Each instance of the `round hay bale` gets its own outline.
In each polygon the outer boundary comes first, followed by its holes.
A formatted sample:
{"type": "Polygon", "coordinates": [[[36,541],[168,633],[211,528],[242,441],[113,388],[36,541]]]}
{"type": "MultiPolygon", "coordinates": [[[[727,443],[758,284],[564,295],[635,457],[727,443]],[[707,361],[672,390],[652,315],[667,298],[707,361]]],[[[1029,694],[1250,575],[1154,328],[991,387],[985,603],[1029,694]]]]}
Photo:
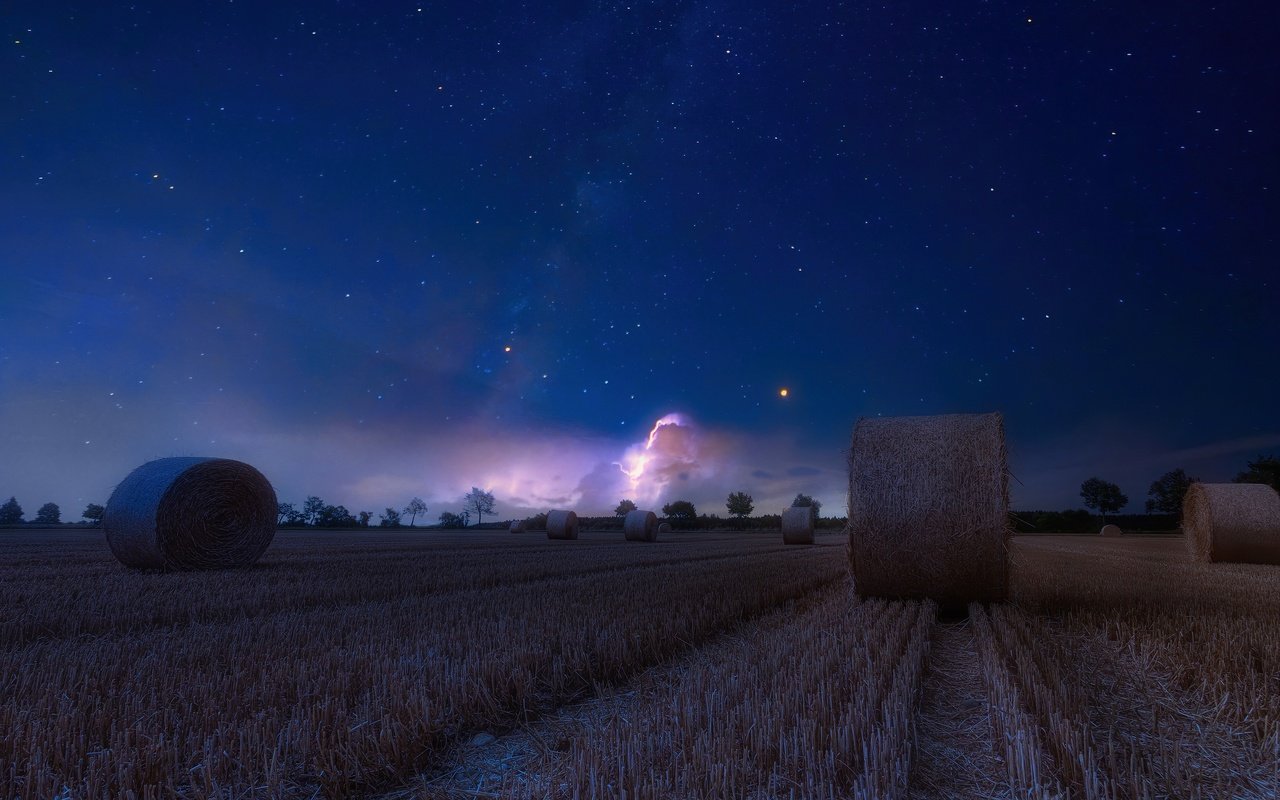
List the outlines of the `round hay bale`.
{"type": "Polygon", "coordinates": [[[247,566],[253,564],[269,546],[276,530],[277,497],[269,481],[256,468],[236,460],[198,457],[173,457],[147,462],[130,473],[112,492],[105,510],[103,526],[109,547],[123,565],[138,569],[204,570],[247,566]]]}
{"type": "Polygon", "coordinates": [[[859,419],[853,430],[850,458],[848,550],[856,590],[860,595],[890,598],[930,598],[946,606],[1005,600],[1008,590],[1008,491],[1004,426],[1000,413],[859,419]]]}
{"type": "Polygon", "coordinates": [[[1104,537],[1118,537],[1123,535],[1123,531],[1115,524],[1107,524],[1100,530],[1100,535],[1104,537]]]}
{"type": "Polygon", "coordinates": [[[789,508],[782,514],[781,522],[784,544],[814,544],[814,533],[815,515],[812,506],[794,506],[789,508]]]}
{"type": "Polygon", "coordinates": [[[633,510],[626,515],[624,523],[625,540],[632,541],[655,542],[658,536],[658,524],[656,515],[653,511],[633,510]]]}
{"type": "Polygon", "coordinates": [[[553,510],[548,513],[547,520],[547,535],[549,539],[578,539],[578,518],[575,512],[571,510],[553,510]]]}
{"type": "Polygon", "coordinates": [[[664,522],[658,526],[658,534],[672,533],[673,529],[670,523],[664,522]]]}
{"type": "Polygon", "coordinates": [[[1215,484],[1193,483],[1185,495],[1183,507],[1183,526],[1189,548],[1194,559],[1205,562],[1228,562],[1280,564],[1280,497],[1275,490],[1264,484],[1215,484]]]}
{"type": "Polygon", "coordinates": [[[517,520],[511,522],[509,528],[509,533],[522,533],[526,531],[526,520],[517,520]]]}

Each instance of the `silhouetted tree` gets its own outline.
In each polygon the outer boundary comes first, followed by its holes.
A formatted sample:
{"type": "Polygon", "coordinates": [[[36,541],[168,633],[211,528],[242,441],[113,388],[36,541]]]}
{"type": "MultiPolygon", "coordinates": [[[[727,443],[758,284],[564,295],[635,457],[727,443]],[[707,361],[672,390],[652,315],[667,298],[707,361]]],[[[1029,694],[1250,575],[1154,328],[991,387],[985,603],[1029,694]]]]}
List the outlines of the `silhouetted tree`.
{"type": "Polygon", "coordinates": [[[386,527],[397,528],[401,527],[400,513],[396,510],[388,507],[381,516],[380,521],[380,527],[386,527]]]}
{"type": "Polygon", "coordinates": [[[420,498],[414,497],[401,513],[411,516],[410,526],[411,528],[416,520],[416,516],[420,514],[425,514],[428,509],[425,503],[420,498]]]}
{"type": "Polygon", "coordinates": [[[358,514],[358,525],[365,528],[369,527],[369,523],[372,516],[372,513],[368,511],[360,511],[358,514]]]}
{"type": "Polygon", "coordinates": [[[16,500],[16,498],[11,496],[7,502],[0,506],[0,525],[7,524],[18,524],[23,522],[23,510],[16,500]]]}
{"type": "Polygon", "coordinates": [[[802,493],[798,493],[792,503],[792,507],[812,507],[815,520],[820,514],[820,510],[822,505],[820,501],[816,500],[810,496],[802,493]]]}
{"type": "Polygon", "coordinates": [[[1167,472],[1151,484],[1149,490],[1149,498],[1144,505],[1147,513],[1164,513],[1181,515],[1184,497],[1191,484],[1198,479],[1188,477],[1183,469],[1180,468],[1167,472]]]}
{"type": "Polygon", "coordinates": [[[442,512],[439,517],[440,525],[443,528],[459,528],[465,526],[465,522],[462,516],[451,512],[442,512]]]}
{"type": "Polygon", "coordinates": [[[483,513],[493,513],[495,505],[495,499],[492,493],[487,492],[476,487],[472,487],[471,491],[464,497],[464,502],[466,509],[475,511],[477,516],[477,525],[482,524],[483,513]]]}
{"type": "Polygon", "coordinates": [[[637,510],[637,506],[631,499],[623,499],[614,510],[615,516],[623,517],[631,511],[637,510]]]}
{"type": "Polygon", "coordinates": [[[753,500],[753,496],[741,491],[729,493],[726,503],[727,509],[730,514],[736,517],[741,521],[745,517],[751,514],[754,509],[753,500]]]}
{"type": "Polygon", "coordinates": [[[101,505],[91,503],[86,506],[86,508],[82,515],[83,518],[88,520],[95,525],[100,525],[105,514],[105,508],[101,505]]]}
{"type": "Polygon", "coordinates": [[[323,510],[325,506],[324,502],[318,497],[314,496],[308,496],[305,501],[302,509],[303,517],[303,521],[308,524],[315,524],[317,517],[323,510]]]}
{"type": "Polygon", "coordinates": [[[1128,498],[1121,491],[1118,485],[1096,477],[1092,477],[1082,482],[1080,494],[1084,501],[1086,507],[1100,511],[1105,525],[1108,513],[1118,511],[1128,503],[1128,498]]]}
{"type": "Polygon", "coordinates": [[[693,503],[685,500],[676,500],[663,506],[663,515],[669,518],[680,520],[693,520],[697,518],[697,513],[693,503]]]}
{"type": "Polygon", "coordinates": [[[60,524],[60,508],[56,503],[49,502],[39,508],[34,522],[41,524],[60,524]]]}
{"type": "Polygon", "coordinates": [[[1270,456],[1260,457],[1247,463],[1248,470],[1237,474],[1233,481],[1239,483],[1257,483],[1269,485],[1280,492],[1280,459],[1270,456]]]}
{"type": "Polygon", "coordinates": [[[278,517],[277,524],[282,525],[292,520],[298,513],[293,503],[282,502],[278,502],[277,506],[278,512],[278,517]]]}
{"type": "Polygon", "coordinates": [[[331,528],[342,527],[351,527],[356,524],[356,520],[343,505],[325,505],[317,515],[316,522],[317,527],[327,527],[331,528]]]}

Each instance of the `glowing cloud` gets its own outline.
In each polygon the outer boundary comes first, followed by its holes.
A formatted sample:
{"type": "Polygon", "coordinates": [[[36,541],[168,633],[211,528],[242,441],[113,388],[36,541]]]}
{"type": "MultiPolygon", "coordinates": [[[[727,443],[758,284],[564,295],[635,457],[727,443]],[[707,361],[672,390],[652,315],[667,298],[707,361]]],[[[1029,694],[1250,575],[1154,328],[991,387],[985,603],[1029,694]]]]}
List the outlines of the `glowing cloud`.
{"type": "Polygon", "coordinates": [[[689,478],[690,474],[698,471],[700,450],[698,439],[690,420],[677,413],[670,413],[658,419],[652,427],[645,441],[629,447],[620,462],[613,462],[619,471],[627,477],[634,500],[645,503],[653,503],[661,497],[665,488],[675,480],[689,478]]]}

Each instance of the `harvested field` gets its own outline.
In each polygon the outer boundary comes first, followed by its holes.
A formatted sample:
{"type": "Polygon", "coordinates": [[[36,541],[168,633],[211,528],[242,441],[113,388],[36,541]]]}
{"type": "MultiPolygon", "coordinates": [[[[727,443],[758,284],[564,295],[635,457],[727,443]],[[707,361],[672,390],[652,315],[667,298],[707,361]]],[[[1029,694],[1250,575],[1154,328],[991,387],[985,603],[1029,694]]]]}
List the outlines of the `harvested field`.
{"type": "Polygon", "coordinates": [[[970,607],[968,619],[940,619],[929,602],[861,600],[853,593],[841,534],[818,534],[812,548],[786,547],[771,534],[673,534],[639,550],[611,533],[586,533],[569,542],[495,532],[278,532],[275,545],[250,570],[142,576],[116,564],[98,531],[0,534],[0,797],[292,797],[911,798],[1274,798],[1280,781],[1280,568],[1192,562],[1180,537],[1020,537],[1013,539],[1010,604],[970,607]]]}

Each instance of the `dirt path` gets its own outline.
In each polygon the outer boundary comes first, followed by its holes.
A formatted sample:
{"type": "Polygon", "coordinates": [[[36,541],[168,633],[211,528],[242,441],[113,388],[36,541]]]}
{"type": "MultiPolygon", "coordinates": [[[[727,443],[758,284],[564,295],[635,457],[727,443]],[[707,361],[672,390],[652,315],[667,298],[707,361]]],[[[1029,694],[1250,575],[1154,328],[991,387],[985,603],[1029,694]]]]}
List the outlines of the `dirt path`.
{"type": "Polygon", "coordinates": [[[1013,797],[1010,787],[1002,779],[1006,772],[1002,758],[995,749],[987,697],[981,678],[980,664],[971,627],[967,621],[935,623],[931,635],[930,649],[916,724],[916,746],[908,791],[909,800],[987,800],[1013,797]]]}

